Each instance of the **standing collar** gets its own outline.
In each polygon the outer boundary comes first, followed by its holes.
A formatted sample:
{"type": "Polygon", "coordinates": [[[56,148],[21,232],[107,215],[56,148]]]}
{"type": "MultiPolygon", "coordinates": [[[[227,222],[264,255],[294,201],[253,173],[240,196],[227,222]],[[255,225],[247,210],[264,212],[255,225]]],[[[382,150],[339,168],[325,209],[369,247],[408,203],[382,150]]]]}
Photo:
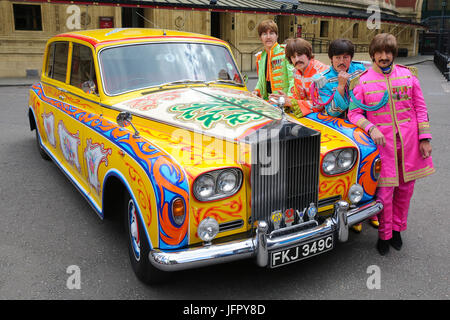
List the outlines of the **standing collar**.
{"type": "MultiPolygon", "coordinates": [[[[273,46],[270,48],[270,52],[272,52],[274,48],[278,45],[278,42],[275,42],[273,46]]],[[[267,52],[264,47],[264,52],[268,53],[267,52]]]]}
{"type": "Polygon", "coordinates": [[[394,61],[391,66],[391,71],[388,73],[384,73],[378,65],[374,62],[372,64],[372,69],[376,72],[383,75],[388,76],[393,73],[393,72],[395,68],[395,66],[394,61]]]}

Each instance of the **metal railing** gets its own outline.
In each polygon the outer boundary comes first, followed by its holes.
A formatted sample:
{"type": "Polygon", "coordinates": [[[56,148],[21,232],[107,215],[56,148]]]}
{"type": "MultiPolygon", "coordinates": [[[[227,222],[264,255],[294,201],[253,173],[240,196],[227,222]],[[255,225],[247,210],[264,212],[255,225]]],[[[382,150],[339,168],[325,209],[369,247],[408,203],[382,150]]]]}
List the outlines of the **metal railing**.
{"type": "Polygon", "coordinates": [[[231,47],[234,52],[233,53],[238,64],[239,69],[242,71],[255,71],[256,69],[256,58],[254,63],[255,54],[259,51],[263,50],[261,46],[250,52],[243,52],[238,49],[231,41],[227,40],[227,42],[231,47]],[[250,55],[250,70],[244,70],[243,65],[243,60],[246,55],[250,55]]]}
{"type": "MultiPolygon", "coordinates": [[[[328,53],[328,48],[331,41],[323,39],[315,38],[314,34],[305,34],[303,38],[311,43],[313,49],[313,53],[328,53]]],[[[355,48],[355,52],[361,53],[362,52],[368,52],[368,44],[354,44],[355,48]]]]}
{"type": "MultiPolygon", "coordinates": [[[[259,51],[263,51],[263,46],[259,45],[257,48],[252,51],[248,52],[239,50],[230,40],[226,40],[232,49],[239,68],[242,71],[256,71],[256,59],[255,54],[259,51]],[[248,70],[244,70],[244,58],[247,56],[250,63],[250,67],[248,70]]],[[[328,48],[331,41],[323,39],[315,38],[313,33],[304,34],[302,38],[310,42],[312,46],[313,53],[328,53],[328,48]]],[[[368,44],[355,44],[355,52],[361,53],[368,52],[368,44]]]]}
{"type": "Polygon", "coordinates": [[[434,62],[436,66],[448,81],[450,81],[450,56],[448,55],[443,54],[438,51],[435,51],[434,56],[434,62]]]}

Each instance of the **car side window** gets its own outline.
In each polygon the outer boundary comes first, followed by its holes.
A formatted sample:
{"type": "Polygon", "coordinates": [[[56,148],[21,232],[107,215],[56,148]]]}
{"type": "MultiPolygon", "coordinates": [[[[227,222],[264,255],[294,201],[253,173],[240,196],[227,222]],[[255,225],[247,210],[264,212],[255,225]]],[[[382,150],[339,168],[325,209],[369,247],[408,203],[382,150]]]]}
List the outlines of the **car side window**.
{"type": "Polygon", "coordinates": [[[46,67],[46,76],[50,78],[53,78],[53,73],[54,67],[53,69],[54,58],[54,54],[55,44],[53,43],[49,48],[48,53],[46,67]]]}
{"type": "Polygon", "coordinates": [[[71,85],[81,89],[83,84],[88,81],[93,81],[97,88],[97,83],[96,79],[95,68],[92,52],[90,48],[86,46],[80,44],[74,43],[72,53],[72,60],[70,80],[71,85]]]}
{"type": "Polygon", "coordinates": [[[49,51],[47,64],[47,68],[46,72],[48,77],[60,81],[65,82],[66,78],[68,51],[69,46],[67,42],[55,42],[50,46],[49,51]]]}

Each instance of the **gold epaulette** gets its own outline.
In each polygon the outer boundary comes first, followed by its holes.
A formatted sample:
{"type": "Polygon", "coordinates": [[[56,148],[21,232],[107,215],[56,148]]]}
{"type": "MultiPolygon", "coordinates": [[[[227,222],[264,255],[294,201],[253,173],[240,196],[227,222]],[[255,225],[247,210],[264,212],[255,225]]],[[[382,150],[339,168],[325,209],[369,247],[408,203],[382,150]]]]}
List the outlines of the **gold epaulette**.
{"type": "Polygon", "coordinates": [[[407,67],[410,71],[413,76],[418,77],[418,71],[417,67],[415,67],[407,66],[407,67]]]}
{"type": "Polygon", "coordinates": [[[406,66],[398,64],[396,65],[404,68],[407,68],[411,73],[413,76],[418,77],[418,71],[417,67],[410,66],[406,66]]]}
{"type": "Polygon", "coordinates": [[[365,71],[361,73],[354,78],[350,80],[349,86],[349,90],[353,90],[358,84],[359,86],[360,80],[360,76],[366,73],[367,71],[366,69],[365,71]]]}

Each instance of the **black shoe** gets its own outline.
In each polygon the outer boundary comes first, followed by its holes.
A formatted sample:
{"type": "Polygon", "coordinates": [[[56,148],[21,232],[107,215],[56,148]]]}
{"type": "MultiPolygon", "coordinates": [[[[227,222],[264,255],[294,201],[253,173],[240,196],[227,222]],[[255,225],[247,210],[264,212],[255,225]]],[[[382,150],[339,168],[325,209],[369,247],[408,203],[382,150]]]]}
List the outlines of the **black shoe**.
{"type": "Polygon", "coordinates": [[[376,246],[378,251],[382,256],[386,255],[389,251],[389,240],[384,240],[378,239],[377,245],[376,246]]]}
{"type": "Polygon", "coordinates": [[[400,232],[396,231],[393,231],[392,236],[393,237],[389,240],[390,244],[394,249],[399,250],[402,248],[402,241],[401,237],[400,232]]]}

